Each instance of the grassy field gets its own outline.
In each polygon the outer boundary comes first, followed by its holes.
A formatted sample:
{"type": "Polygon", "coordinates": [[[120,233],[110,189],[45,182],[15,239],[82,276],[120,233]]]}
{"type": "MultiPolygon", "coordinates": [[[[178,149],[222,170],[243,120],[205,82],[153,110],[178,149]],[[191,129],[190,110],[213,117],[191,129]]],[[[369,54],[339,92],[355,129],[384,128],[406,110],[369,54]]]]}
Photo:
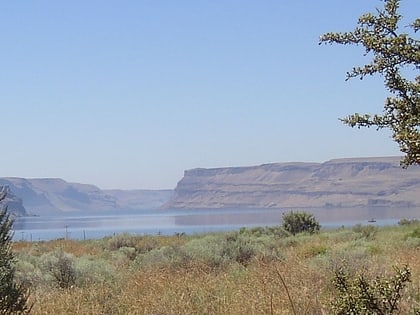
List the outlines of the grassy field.
{"type": "Polygon", "coordinates": [[[337,293],[332,281],[336,271],[343,267],[351,278],[363,273],[366,278],[388,277],[396,273],[393,268],[408,265],[411,271],[411,281],[403,291],[398,314],[410,314],[410,310],[420,305],[420,224],[407,224],[399,226],[378,228],[371,226],[356,226],[352,228],[324,231],[312,235],[302,234],[290,236],[279,227],[243,229],[226,233],[164,236],[138,236],[124,234],[98,240],[79,241],[63,240],[30,243],[26,242],[14,242],[14,250],[17,256],[17,278],[30,285],[33,314],[230,314],[333,314],[331,305],[337,298],[337,293]]]}

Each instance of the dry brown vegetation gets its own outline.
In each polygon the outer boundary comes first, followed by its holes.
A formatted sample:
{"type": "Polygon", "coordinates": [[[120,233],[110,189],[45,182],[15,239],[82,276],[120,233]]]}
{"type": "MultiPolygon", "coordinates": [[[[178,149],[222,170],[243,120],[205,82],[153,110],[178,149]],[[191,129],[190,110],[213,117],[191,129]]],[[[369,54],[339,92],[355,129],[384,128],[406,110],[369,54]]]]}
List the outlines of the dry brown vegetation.
{"type": "Polygon", "coordinates": [[[363,273],[370,278],[393,274],[393,266],[409,265],[413,279],[404,292],[400,307],[400,314],[407,314],[420,303],[420,228],[418,224],[378,228],[366,226],[330,231],[325,231],[312,235],[301,234],[294,236],[287,235],[278,228],[243,229],[235,232],[188,236],[149,236],[117,235],[106,239],[83,241],[61,240],[34,243],[16,242],[13,247],[19,258],[17,266],[19,279],[32,285],[33,314],[252,314],[332,314],[331,303],[337,295],[331,281],[335,270],[343,265],[350,274],[363,273]],[[52,270],[63,267],[62,271],[72,272],[73,280],[60,288],[52,270]]]}

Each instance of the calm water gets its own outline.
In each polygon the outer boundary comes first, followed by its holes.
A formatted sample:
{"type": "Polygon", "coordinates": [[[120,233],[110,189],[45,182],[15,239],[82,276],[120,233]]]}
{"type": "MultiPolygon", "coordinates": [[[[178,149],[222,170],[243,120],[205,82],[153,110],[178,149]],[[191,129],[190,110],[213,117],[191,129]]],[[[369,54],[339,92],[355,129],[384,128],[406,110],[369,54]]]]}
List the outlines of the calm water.
{"type": "MultiPolygon", "coordinates": [[[[277,225],[281,223],[282,213],[289,210],[280,209],[272,210],[250,210],[166,210],[140,211],[135,213],[117,214],[52,216],[16,218],[14,226],[15,234],[13,239],[32,241],[47,240],[60,238],[83,239],[93,239],[120,233],[151,234],[162,234],[169,235],[183,232],[188,234],[218,231],[234,230],[243,227],[277,225]]],[[[358,224],[394,225],[402,218],[420,218],[420,208],[397,209],[383,208],[353,208],[349,209],[306,209],[304,210],[313,213],[320,222],[323,228],[334,228],[342,226],[352,226],[358,224]],[[376,219],[374,223],[368,223],[372,219],[376,219]]]]}

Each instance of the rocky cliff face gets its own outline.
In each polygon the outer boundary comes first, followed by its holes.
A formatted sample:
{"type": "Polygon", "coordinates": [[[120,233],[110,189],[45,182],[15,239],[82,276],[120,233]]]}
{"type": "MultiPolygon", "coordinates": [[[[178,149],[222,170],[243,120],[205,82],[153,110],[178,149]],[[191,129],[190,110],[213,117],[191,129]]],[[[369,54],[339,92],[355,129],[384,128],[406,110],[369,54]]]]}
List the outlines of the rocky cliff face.
{"type": "Polygon", "coordinates": [[[36,179],[14,178],[0,178],[0,185],[8,185],[13,193],[21,198],[25,207],[30,214],[44,215],[74,212],[83,212],[87,213],[92,212],[121,211],[132,210],[149,209],[160,206],[169,200],[172,194],[172,190],[149,191],[137,190],[129,191],[107,190],[102,190],[95,186],[91,185],[73,183],[69,183],[61,179],[36,179]]]}
{"type": "Polygon", "coordinates": [[[28,215],[24,206],[23,207],[22,199],[13,194],[13,192],[11,191],[9,186],[5,185],[6,186],[0,186],[0,207],[7,207],[7,209],[12,215],[17,216],[24,216],[28,215]]]}
{"type": "Polygon", "coordinates": [[[280,163],[249,167],[242,167],[207,169],[196,169],[185,171],[184,176],[175,189],[174,198],[164,206],[170,208],[270,208],[305,207],[344,207],[367,206],[420,206],[420,167],[414,166],[406,170],[402,169],[399,165],[400,158],[396,157],[381,158],[339,159],[321,163],[280,163]]]}

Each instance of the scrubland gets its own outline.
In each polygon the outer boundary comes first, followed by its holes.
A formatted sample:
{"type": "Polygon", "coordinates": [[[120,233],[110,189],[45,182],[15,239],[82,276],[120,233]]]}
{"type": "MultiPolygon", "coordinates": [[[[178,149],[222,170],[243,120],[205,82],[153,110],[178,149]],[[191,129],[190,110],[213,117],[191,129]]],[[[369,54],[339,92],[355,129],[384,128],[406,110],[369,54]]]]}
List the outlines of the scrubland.
{"type": "Polygon", "coordinates": [[[16,269],[16,278],[31,287],[30,300],[33,314],[195,314],[334,314],[333,304],[337,302],[337,289],[332,283],[338,270],[344,270],[349,278],[357,278],[362,274],[368,279],[388,278],[395,274],[394,268],[410,267],[411,279],[401,292],[398,314],[414,314],[414,309],[420,305],[420,224],[407,221],[402,225],[389,227],[359,226],[334,230],[322,230],[318,233],[290,235],[278,227],[244,228],[238,231],[208,234],[163,236],[146,236],[123,234],[96,240],[78,241],[65,239],[43,242],[17,242],[13,244],[17,258],[16,269]]]}

